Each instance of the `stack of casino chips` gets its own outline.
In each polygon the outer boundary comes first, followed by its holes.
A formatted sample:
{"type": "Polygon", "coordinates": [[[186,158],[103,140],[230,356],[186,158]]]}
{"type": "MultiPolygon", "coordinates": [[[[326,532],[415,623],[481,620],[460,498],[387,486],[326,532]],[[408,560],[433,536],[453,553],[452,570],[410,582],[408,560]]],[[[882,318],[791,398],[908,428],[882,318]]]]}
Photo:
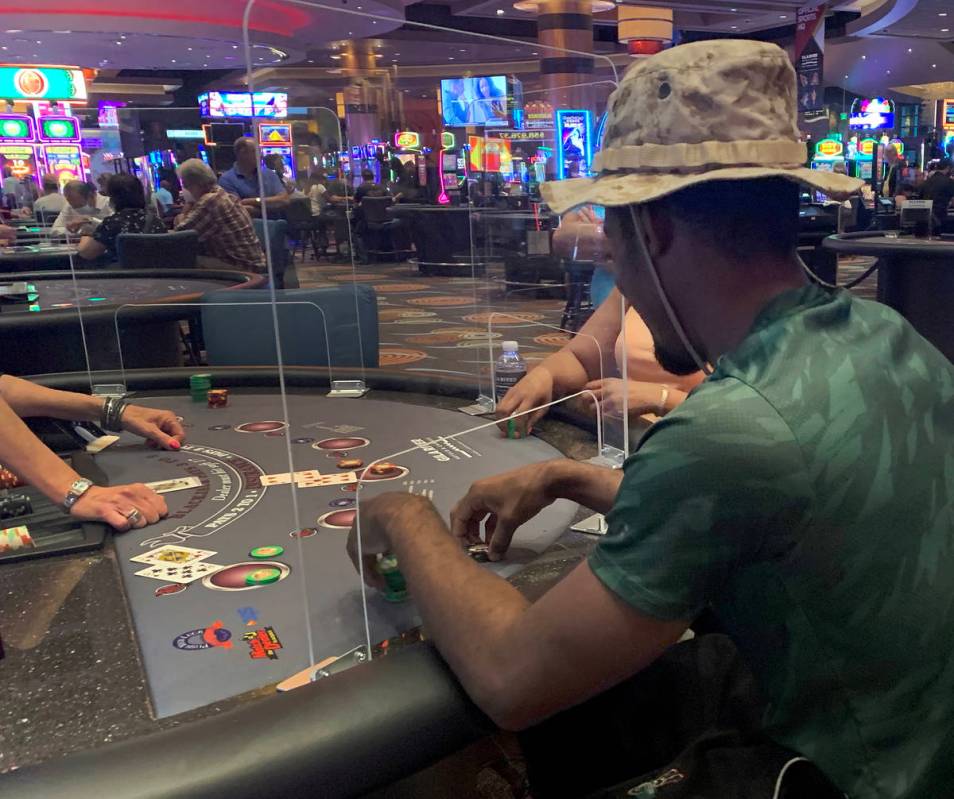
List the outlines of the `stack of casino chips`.
{"type": "Polygon", "coordinates": [[[211,389],[207,391],[207,402],[209,408],[220,408],[228,406],[228,389],[211,389]]]}
{"type": "Polygon", "coordinates": [[[19,487],[25,485],[24,481],[17,475],[8,469],[0,465],[0,489],[6,489],[19,487]]]}
{"type": "Polygon", "coordinates": [[[9,528],[0,530],[0,554],[5,554],[16,551],[20,549],[33,548],[35,545],[34,541],[28,530],[27,526],[16,526],[9,528]]]}
{"type": "Polygon", "coordinates": [[[197,402],[207,402],[207,393],[212,385],[212,374],[204,373],[202,374],[194,374],[190,376],[190,390],[192,401],[197,402]]]}

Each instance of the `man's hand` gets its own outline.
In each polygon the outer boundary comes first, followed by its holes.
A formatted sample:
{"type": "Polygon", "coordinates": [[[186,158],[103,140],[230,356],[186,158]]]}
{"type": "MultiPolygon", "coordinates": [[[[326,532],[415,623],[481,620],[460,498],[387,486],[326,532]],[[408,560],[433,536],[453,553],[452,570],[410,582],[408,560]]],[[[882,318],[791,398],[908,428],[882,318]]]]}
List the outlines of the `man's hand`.
{"type": "Polygon", "coordinates": [[[537,463],[475,482],[466,494],[452,509],[450,517],[452,533],[465,545],[481,543],[480,532],[480,523],[485,520],[485,542],[489,547],[488,556],[491,561],[499,561],[507,551],[516,529],[558,498],[550,492],[549,463],[537,463]]]}
{"type": "Polygon", "coordinates": [[[122,416],[122,423],[123,429],[134,433],[144,438],[154,446],[177,451],[185,438],[184,430],[175,415],[170,411],[133,405],[127,405],[122,416]]]}
{"type": "MultiPolygon", "coordinates": [[[[585,389],[591,391],[600,405],[604,414],[621,417],[624,411],[624,395],[628,393],[625,409],[630,417],[640,416],[647,413],[659,413],[664,392],[662,385],[629,380],[624,390],[624,381],[618,378],[607,378],[586,383],[585,389]]],[[[592,402],[594,397],[584,394],[584,400],[592,402]]]]}
{"type": "Polygon", "coordinates": [[[138,484],[109,487],[91,487],[78,499],[71,509],[70,515],[77,519],[104,522],[121,531],[142,527],[155,523],[169,512],[167,506],[163,498],[144,485],[138,484]],[[128,516],[133,509],[139,511],[138,516],[132,524],[128,516]]]}
{"type": "MultiPolygon", "coordinates": [[[[530,372],[507,392],[497,405],[495,413],[498,419],[517,414],[525,414],[514,419],[517,437],[525,437],[531,433],[535,423],[546,414],[548,409],[544,408],[532,413],[523,413],[533,408],[551,402],[553,398],[553,377],[545,367],[537,367],[530,372]]],[[[507,433],[507,422],[502,422],[498,425],[503,433],[507,433]]]]}
{"type": "Polygon", "coordinates": [[[90,222],[89,218],[84,216],[80,216],[66,223],[66,227],[68,231],[75,234],[90,222]]]}
{"type": "Polygon", "coordinates": [[[392,551],[391,532],[412,527],[416,514],[433,509],[432,503],[421,496],[397,492],[389,492],[361,502],[359,510],[361,531],[359,544],[357,515],[348,537],[347,552],[354,566],[361,573],[363,563],[363,576],[366,584],[379,590],[386,590],[385,582],[375,569],[376,555],[392,551]]]}

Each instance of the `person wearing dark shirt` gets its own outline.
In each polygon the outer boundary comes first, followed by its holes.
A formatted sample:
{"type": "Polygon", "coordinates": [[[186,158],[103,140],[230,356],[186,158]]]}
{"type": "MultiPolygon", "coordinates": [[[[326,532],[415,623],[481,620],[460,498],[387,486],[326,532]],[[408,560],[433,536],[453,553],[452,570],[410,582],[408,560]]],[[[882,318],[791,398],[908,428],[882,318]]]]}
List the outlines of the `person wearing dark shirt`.
{"type": "Polygon", "coordinates": [[[355,203],[359,205],[364,198],[368,196],[384,196],[386,192],[384,188],[375,182],[374,175],[370,170],[364,169],[361,174],[362,184],[355,190],[355,203]]]}
{"type": "Polygon", "coordinates": [[[102,221],[95,229],[85,228],[79,231],[81,236],[78,252],[79,256],[86,260],[93,260],[105,255],[112,260],[116,258],[116,239],[122,233],[166,233],[166,227],[151,207],[147,210],[143,186],[135,176],[128,174],[111,175],[107,184],[107,190],[114,213],[102,221]]]}
{"type": "Polygon", "coordinates": [[[922,199],[933,201],[932,211],[936,225],[941,228],[947,220],[949,207],[954,196],[954,179],[951,175],[952,171],[952,161],[946,157],[940,161],[937,168],[925,182],[922,186],[921,191],[922,199]]]}

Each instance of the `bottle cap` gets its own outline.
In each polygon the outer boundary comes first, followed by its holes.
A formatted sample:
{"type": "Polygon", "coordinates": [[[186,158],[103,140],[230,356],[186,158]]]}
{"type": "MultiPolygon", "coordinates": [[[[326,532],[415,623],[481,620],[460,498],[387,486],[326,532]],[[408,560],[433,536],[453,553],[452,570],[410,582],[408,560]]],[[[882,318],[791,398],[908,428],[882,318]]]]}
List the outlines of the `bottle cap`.
{"type": "Polygon", "coordinates": [[[511,340],[507,340],[502,342],[502,347],[503,351],[508,352],[519,352],[519,342],[511,340]]]}

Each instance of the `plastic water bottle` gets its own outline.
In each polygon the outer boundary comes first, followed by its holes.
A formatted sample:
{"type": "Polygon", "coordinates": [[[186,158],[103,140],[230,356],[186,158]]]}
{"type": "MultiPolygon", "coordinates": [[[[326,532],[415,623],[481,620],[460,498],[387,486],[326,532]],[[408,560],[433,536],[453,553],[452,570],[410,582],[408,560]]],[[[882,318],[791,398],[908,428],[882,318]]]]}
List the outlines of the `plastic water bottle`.
{"type": "Polygon", "coordinates": [[[519,354],[519,342],[509,340],[502,342],[502,353],[497,359],[494,366],[494,378],[495,400],[498,404],[503,398],[509,389],[522,379],[527,374],[527,367],[526,363],[519,354]]]}

